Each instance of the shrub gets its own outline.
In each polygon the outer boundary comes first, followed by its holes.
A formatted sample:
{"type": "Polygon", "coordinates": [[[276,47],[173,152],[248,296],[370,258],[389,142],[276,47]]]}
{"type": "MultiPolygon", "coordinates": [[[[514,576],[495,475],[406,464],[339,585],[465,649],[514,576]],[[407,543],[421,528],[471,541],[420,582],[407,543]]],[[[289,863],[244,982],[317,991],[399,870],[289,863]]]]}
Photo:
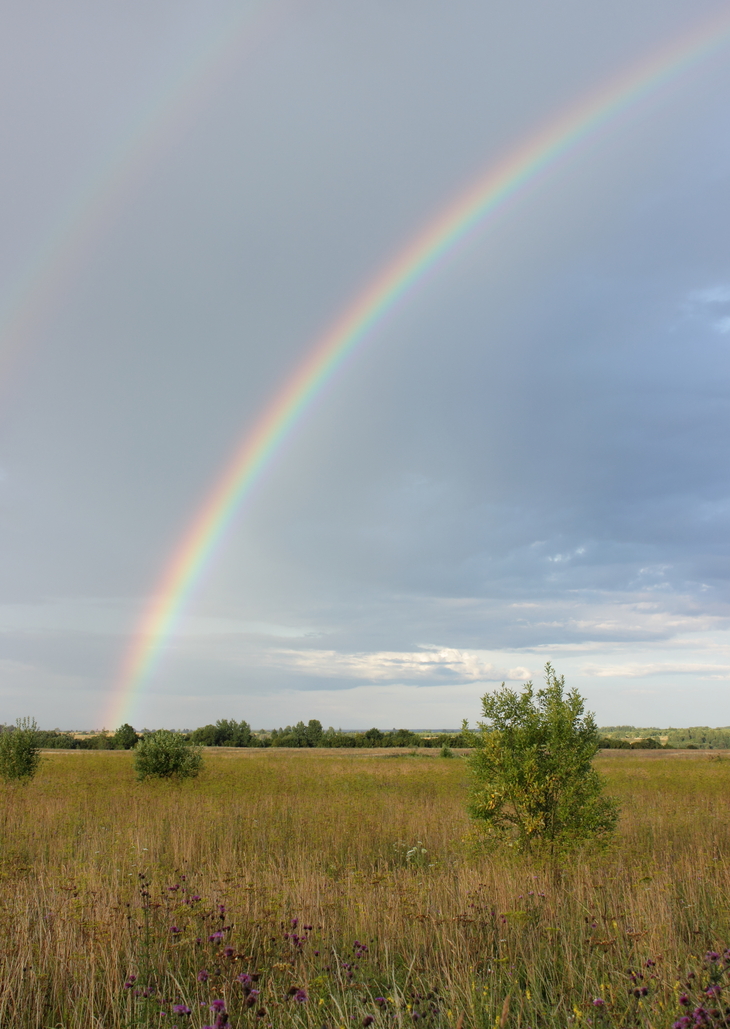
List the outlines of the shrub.
{"type": "Polygon", "coordinates": [[[200,748],[188,742],[183,734],[169,730],[159,730],[146,735],[139,741],[134,749],[134,762],[138,780],[143,780],[149,777],[162,778],[186,778],[198,776],[202,762],[202,753],[200,748]]]}
{"type": "Polygon", "coordinates": [[[113,737],[114,745],[115,749],[124,749],[128,750],[134,748],[138,741],[138,737],[134,728],[129,723],[125,723],[116,730],[113,737]]]}
{"type": "Polygon", "coordinates": [[[29,781],[36,773],[40,760],[40,754],[38,728],[34,719],[25,718],[16,720],[16,727],[7,727],[0,734],[0,776],[7,781],[29,781]]]}
{"type": "Polygon", "coordinates": [[[489,723],[480,723],[480,732],[470,734],[475,750],[470,760],[473,781],[471,814],[481,822],[489,839],[509,842],[526,851],[539,844],[554,852],[590,839],[608,837],[618,821],[616,802],[603,796],[603,781],[591,764],[599,745],[598,730],[591,714],[584,714],[584,702],[576,690],[564,693],[564,677],[558,677],[548,662],[546,666],[546,687],[536,692],[529,681],[520,694],[505,687],[482,698],[483,712],[489,723]]]}

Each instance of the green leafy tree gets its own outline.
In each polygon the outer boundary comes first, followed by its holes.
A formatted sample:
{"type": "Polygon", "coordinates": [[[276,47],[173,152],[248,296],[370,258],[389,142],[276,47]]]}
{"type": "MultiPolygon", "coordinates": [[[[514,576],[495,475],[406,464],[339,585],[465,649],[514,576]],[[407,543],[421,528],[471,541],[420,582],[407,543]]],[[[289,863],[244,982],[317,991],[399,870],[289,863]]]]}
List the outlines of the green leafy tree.
{"type": "Polygon", "coordinates": [[[116,731],[113,738],[115,748],[129,750],[134,748],[138,741],[137,733],[133,727],[128,723],[123,723],[116,731]]]}
{"type": "Polygon", "coordinates": [[[35,774],[41,760],[38,728],[34,718],[17,719],[15,727],[5,727],[0,733],[0,777],[7,781],[28,782],[35,774]]]}
{"type": "Polygon", "coordinates": [[[591,713],[584,712],[584,701],[576,690],[565,692],[565,683],[548,662],[545,669],[547,686],[536,691],[529,681],[520,693],[505,687],[482,698],[484,721],[479,723],[480,732],[468,733],[470,744],[475,748],[470,760],[472,776],[471,813],[491,840],[508,842],[524,851],[543,847],[554,853],[591,839],[605,839],[614,831],[618,815],[616,802],[603,795],[603,779],[591,765],[599,744],[599,733],[591,713]]]}
{"type": "Polygon", "coordinates": [[[134,747],[134,762],[138,780],[143,780],[150,777],[159,778],[186,778],[198,776],[202,763],[202,754],[199,747],[189,742],[183,734],[169,730],[160,730],[146,734],[134,747]]]}
{"type": "Polygon", "coordinates": [[[321,746],[323,735],[323,728],[320,721],[316,719],[310,719],[307,725],[305,734],[306,746],[312,748],[321,746]]]}

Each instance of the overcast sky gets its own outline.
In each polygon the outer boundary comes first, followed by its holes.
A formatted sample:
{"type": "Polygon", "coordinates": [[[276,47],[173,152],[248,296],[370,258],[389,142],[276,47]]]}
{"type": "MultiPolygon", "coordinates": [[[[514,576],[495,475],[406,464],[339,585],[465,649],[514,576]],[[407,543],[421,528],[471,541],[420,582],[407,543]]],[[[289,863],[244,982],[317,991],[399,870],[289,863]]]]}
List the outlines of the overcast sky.
{"type": "MultiPolygon", "coordinates": [[[[100,728],[138,622],[180,540],[241,439],[316,340],[381,267],[471,182],[547,121],[727,5],[726,0],[509,0],[241,0],[7,1],[0,12],[0,304],[0,722],[31,714],[46,728],[100,728]]],[[[235,521],[130,716],[137,726],[193,727],[225,716],[268,727],[310,718],[341,727],[451,727],[479,715],[479,697],[505,679],[516,687],[550,661],[583,693],[600,724],[730,724],[730,474],[730,45],[632,107],[492,219],[380,324],[302,420],[235,521]]]]}

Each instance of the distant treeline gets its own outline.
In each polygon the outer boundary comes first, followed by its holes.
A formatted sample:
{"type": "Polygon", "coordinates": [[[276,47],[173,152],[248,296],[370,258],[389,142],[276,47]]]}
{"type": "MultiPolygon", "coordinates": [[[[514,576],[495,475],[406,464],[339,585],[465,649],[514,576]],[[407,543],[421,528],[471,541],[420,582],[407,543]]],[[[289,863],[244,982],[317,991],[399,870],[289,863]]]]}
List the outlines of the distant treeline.
{"type": "Polygon", "coordinates": [[[620,726],[606,726],[599,728],[603,736],[602,746],[623,749],[627,746],[632,746],[637,749],[661,747],[673,749],[730,749],[730,727],[713,728],[704,726],[687,728],[667,728],[663,729],[655,727],[645,728],[622,725],[620,726]]]}
{"type": "MultiPolygon", "coordinates": [[[[423,747],[427,748],[462,747],[467,745],[461,733],[422,734],[406,729],[381,730],[374,728],[361,732],[348,732],[330,727],[326,731],[317,719],[269,731],[253,731],[248,722],[222,719],[213,724],[209,724],[184,734],[193,743],[204,746],[257,748],[276,747],[321,748],[423,747]]],[[[80,738],[70,733],[39,730],[37,737],[39,747],[46,749],[73,749],[98,750],[131,749],[148,730],[137,731],[130,724],[124,724],[111,735],[104,733],[80,738]]],[[[12,726],[0,726],[0,731],[14,731],[12,726]]]]}
{"type": "MultiPolygon", "coordinates": [[[[183,734],[194,744],[212,747],[221,747],[375,748],[410,747],[417,748],[466,747],[467,743],[462,733],[421,733],[406,729],[351,731],[324,727],[317,719],[268,731],[252,729],[248,722],[223,719],[183,734]]],[[[686,729],[641,728],[630,726],[600,727],[602,737],[598,746],[604,749],[730,749],[730,728],[693,727],[686,729]]],[[[137,730],[125,723],[112,734],[102,733],[80,737],[73,734],[56,730],[38,730],[38,745],[45,749],[72,749],[95,750],[131,749],[148,730],[137,730]]],[[[13,726],[0,726],[0,731],[13,731],[13,726]]]]}
{"type": "Polygon", "coordinates": [[[247,722],[239,722],[224,720],[194,730],[189,736],[192,742],[207,746],[322,748],[382,747],[464,747],[465,742],[461,733],[425,735],[406,729],[394,729],[386,732],[375,727],[361,732],[348,732],[331,727],[325,730],[319,720],[313,719],[306,724],[302,721],[295,724],[265,732],[254,733],[247,722]]]}

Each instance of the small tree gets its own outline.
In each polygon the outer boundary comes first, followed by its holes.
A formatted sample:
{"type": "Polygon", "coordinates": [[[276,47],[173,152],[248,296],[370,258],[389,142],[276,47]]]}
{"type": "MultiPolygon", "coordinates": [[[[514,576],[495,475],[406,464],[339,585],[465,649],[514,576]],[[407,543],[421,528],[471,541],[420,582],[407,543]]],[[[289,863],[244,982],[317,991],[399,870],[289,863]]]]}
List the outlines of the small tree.
{"type": "Polygon", "coordinates": [[[201,748],[188,742],[183,734],[169,730],[159,730],[146,735],[139,741],[134,749],[134,762],[138,780],[143,780],[149,777],[160,778],[186,778],[198,776],[202,762],[201,748]]]}
{"type": "Polygon", "coordinates": [[[115,748],[129,750],[134,748],[138,741],[137,733],[133,727],[128,723],[124,723],[115,732],[113,738],[115,748]]]}
{"type": "Polygon", "coordinates": [[[558,677],[549,662],[545,667],[546,687],[536,691],[529,681],[520,694],[505,687],[482,698],[483,712],[488,722],[479,723],[480,733],[469,733],[469,742],[475,749],[470,759],[473,784],[470,810],[492,840],[510,842],[525,851],[539,844],[552,852],[592,839],[606,839],[615,828],[618,812],[615,801],[603,795],[603,779],[591,765],[599,745],[599,735],[592,714],[584,712],[584,701],[576,690],[565,692],[564,676],[558,677]]]}
{"type": "Polygon", "coordinates": [[[6,727],[0,733],[0,776],[7,781],[28,781],[35,775],[41,759],[37,724],[33,718],[17,719],[15,727],[6,727]]]}

